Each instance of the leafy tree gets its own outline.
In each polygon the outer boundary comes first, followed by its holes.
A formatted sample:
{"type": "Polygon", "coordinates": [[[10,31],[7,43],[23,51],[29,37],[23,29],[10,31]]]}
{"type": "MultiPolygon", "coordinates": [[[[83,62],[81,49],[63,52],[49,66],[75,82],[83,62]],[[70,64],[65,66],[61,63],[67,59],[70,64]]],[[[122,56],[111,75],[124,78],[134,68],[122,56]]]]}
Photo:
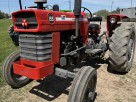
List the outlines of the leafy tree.
{"type": "Polygon", "coordinates": [[[118,7],[117,9],[112,11],[113,12],[110,12],[106,10],[99,10],[99,11],[94,13],[93,15],[99,16],[104,18],[102,19],[106,19],[107,17],[107,15],[112,14],[120,14],[120,8],[118,7]]]}
{"type": "Polygon", "coordinates": [[[7,13],[4,15],[7,20],[9,17],[9,15],[7,13]]]}
{"type": "Polygon", "coordinates": [[[11,17],[6,13],[5,13],[0,10],[0,19],[7,18],[11,17]]]}
{"type": "Polygon", "coordinates": [[[107,16],[107,15],[111,13],[110,12],[106,10],[98,10],[100,11],[93,13],[97,16],[99,16],[104,18],[105,20],[107,16]]]}
{"type": "Polygon", "coordinates": [[[0,19],[3,19],[4,17],[3,13],[0,11],[0,19]]]}
{"type": "Polygon", "coordinates": [[[112,11],[111,13],[118,14],[120,14],[120,8],[118,7],[117,9],[112,11]]]}

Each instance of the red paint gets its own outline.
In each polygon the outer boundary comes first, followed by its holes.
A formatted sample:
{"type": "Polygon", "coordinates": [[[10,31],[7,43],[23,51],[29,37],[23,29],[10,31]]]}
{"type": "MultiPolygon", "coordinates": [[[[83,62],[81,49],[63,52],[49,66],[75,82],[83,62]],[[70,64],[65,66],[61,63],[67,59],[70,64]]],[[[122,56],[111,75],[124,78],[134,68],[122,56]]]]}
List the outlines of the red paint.
{"type": "Polygon", "coordinates": [[[51,61],[45,62],[39,62],[31,61],[23,59],[20,59],[20,61],[14,62],[13,65],[13,69],[14,73],[20,75],[25,76],[32,79],[37,80],[38,80],[47,76],[53,74],[54,70],[53,67],[53,63],[51,61]]]}
{"type": "Polygon", "coordinates": [[[128,16],[120,14],[111,14],[107,16],[107,36],[111,37],[110,36],[113,34],[110,34],[111,28],[110,19],[114,17],[115,18],[117,19],[117,22],[114,24],[111,25],[116,28],[118,26],[118,22],[121,22],[123,19],[128,18],[130,18],[128,16]]]}
{"type": "MultiPolygon", "coordinates": [[[[73,21],[58,21],[57,22],[56,17],[62,17],[60,16],[65,15],[67,19],[68,18],[75,18],[74,13],[72,12],[63,12],[48,10],[35,10],[32,9],[28,10],[22,10],[12,13],[12,17],[14,26],[14,31],[17,32],[25,32],[23,33],[27,32],[25,33],[30,32],[34,32],[32,33],[37,32],[37,33],[40,32],[57,32],[61,31],[74,30],[75,28],[75,23],[74,19],[73,21]],[[15,16],[16,15],[20,13],[22,13],[23,12],[28,12],[29,15],[29,12],[34,12],[38,25],[36,29],[20,29],[16,27],[18,26],[15,26],[16,21],[15,16]],[[48,19],[48,15],[53,15],[54,19],[54,22],[52,23],[50,23],[48,19]]],[[[87,40],[87,37],[86,37],[88,33],[88,24],[89,24],[88,20],[86,21],[80,21],[80,24],[79,24],[81,35],[83,39],[85,44],[86,44],[87,40]]],[[[86,14],[83,12],[81,12],[81,18],[86,18],[87,20],[86,14]]]]}
{"type": "MultiPolygon", "coordinates": [[[[60,51],[60,31],[74,30],[75,28],[75,23],[74,19],[75,17],[73,12],[68,12],[70,13],[65,12],[61,12],[49,10],[36,10],[30,9],[32,10],[22,10],[15,12],[12,14],[12,18],[14,26],[14,30],[15,32],[32,33],[52,32],[53,35],[52,40],[52,55],[51,60],[43,62],[39,62],[27,60],[22,58],[18,61],[13,63],[13,67],[14,73],[20,75],[25,76],[32,79],[37,80],[38,80],[54,73],[54,65],[58,63],[59,63],[60,51]],[[16,20],[15,16],[20,13],[23,13],[21,12],[26,12],[29,14],[30,12],[34,12],[36,18],[37,26],[36,28],[30,29],[29,28],[29,23],[27,20],[27,18],[23,18],[22,20],[22,24],[23,28],[25,25],[27,27],[28,25],[28,29],[23,29],[19,28],[14,24],[16,24],[16,20]],[[64,17],[73,19],[71,22],[70,20],[64,21],[59,21],[55,18],[57,17],[61,18],[61,16],[66,16],[64,17]],[[48,16],[51,15],[52,15],[54,19],[54,21],[52,22],[50,22],[48,16]]],[[[88,29],[89,23],[85,14],[85,13],[82,12],[81,15],[82,20],[84,18],[87,20],[85,21],[79,21],[80,34],[83,39],[84,44],[87,44],[88,29]]]]}
{"type": "Polygon", "coordinates": [[[22,58],[18,61],[13,63],[13,69],[14,73],[20,75],[25,76],[32,79],[37,80],[38,80],[54,73],[54,64],[57,64],[59,61],[60,40],[60,33],[58,32],[53,32],[55,33],[51,33],[53,34],[52,43],[52,55],[51,60],[43,62],[40,62],[28,60],[22,58]]]}
{"type": "Polygon", "coordinates": [[[52,46],[52,60],[54,63],[55,64],[59,63],[60,51],[60,33],[59,32],[55,32],[54,34],[53,32],[53,36],[52,41],[53,41],[52,46]]]}

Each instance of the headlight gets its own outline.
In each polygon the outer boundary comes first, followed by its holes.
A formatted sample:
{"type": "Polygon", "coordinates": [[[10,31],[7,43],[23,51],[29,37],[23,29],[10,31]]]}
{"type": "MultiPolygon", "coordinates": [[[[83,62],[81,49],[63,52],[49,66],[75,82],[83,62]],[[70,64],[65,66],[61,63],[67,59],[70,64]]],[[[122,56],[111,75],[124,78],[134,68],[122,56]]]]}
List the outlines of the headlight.
{"type": "Polygon", "coordinates": [[[111,25],[112,24],[116,23],[116,18],[111,18],[110,21],[111,25]]]}

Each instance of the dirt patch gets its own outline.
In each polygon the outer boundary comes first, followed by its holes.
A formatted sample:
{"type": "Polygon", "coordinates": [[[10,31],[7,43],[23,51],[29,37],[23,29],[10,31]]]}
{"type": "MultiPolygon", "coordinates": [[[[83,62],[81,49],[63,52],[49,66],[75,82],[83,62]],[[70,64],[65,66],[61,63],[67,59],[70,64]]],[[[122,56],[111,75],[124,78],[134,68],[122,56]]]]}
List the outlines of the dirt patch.
{"type": "Polygon", "coordinates": [[[136,68],[135,70],[133,66],[133,68],[130,73],[129,73],[125,75],[117,75],[107,72],[106,67],[108,65],[102,65],[102,66],[98,71],[98,76],[97,93],[96,102],[136,102],[136,85],[135,87],[136,81],[136,68]]]}
{"type": "MultiPolygon", "coordinates": [[[[71,80],[69,79],[65,79],[67,80],[54,76],[50,76],[52,77],[49,77],[43,81],[42,81],[37,82],[35,81],[24,87],[20,89],[13,89],[11,88],[7,85],[3,87],[0,88],[0,102],[42,102],[67,102],[67,99],[71,83],[71,80]]],[[[100,64],[96,66],[94,66],[98,68],[97,73],[98,71],[98,80],[97,84],[96,97],[95,102],[136,102],[136,63],[136,57],[135,55],[134,61],[133,68],[128,74],[124,75],[120,75],[117,73],[113,73],[109,70],[108,69],[108,65],[106,64],[100,64]]]]}
{"type": "MultiPolygon", "coordinates": [[[[0,87],[1,93],[0,98],[0,102],[11,102],[11,100],[14,102],[56,102],[67,102],[67,99],[71,83],[71,81],[70,79],[66,79],[66,80],[55,76],[51,76],[43,81],[35,82],[33,82],[26,86],[20,89],[12,89],[7,85],[1,88],[0,87]]],[[[97,91],[96,89],[97,94],[95,102],[136,102],[136,70],[134,66],[136,66],[134,63],[133,68],[128,74],[124,75],[118,75],[108,72],[107,69],[108,65],[106,64],[101,64],[99,69],[97,70],[98,72],[98,76],[97,91]]],[[[136,59],[135,62],[136,64],[136,59]]]]}

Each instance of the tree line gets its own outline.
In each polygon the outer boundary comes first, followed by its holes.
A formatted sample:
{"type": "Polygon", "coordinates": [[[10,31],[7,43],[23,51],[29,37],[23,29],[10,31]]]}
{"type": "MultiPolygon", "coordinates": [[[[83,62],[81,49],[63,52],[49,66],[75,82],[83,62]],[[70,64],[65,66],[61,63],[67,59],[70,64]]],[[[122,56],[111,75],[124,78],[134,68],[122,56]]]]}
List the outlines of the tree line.
{"type": "Polygon", "coordinates": [[[120,8],[116,8],[118,9],[112,11],[112,12],[107,11],[109,10],[99,10],[99,11],[94,13],[94,15],[99,16],[104,18],[102,19],[106,19],[107,15],[112,14],[120,14],[120,8]]]}
{"type": "Polygon", "coordinates": [[[9,14],[5,13],[0,10],[0,19],[9,18],[10,18],[9,14]]]}

